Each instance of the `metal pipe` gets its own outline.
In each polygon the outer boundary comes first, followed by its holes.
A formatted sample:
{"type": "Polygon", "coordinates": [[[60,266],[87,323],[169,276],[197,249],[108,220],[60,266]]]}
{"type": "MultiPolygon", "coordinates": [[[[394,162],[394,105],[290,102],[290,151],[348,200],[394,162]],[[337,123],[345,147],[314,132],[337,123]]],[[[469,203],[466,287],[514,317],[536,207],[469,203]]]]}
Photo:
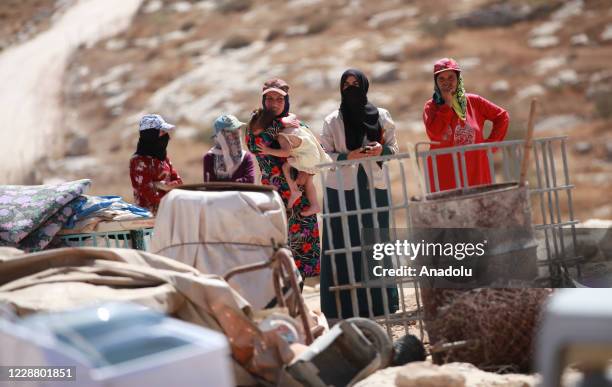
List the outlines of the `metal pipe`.
{"type": "MultiPolygon", "coordinates": [[[[358,222],[358,229],[363,230],[362,218],[360,216],[363,212],[361,206],[360,194],[358,178],[359,168],[364,164],[358,163],[356,173],[352,176],[354,177],[355,197],[355,203],[356,211],[354,211],[356,217],[358,222]]],[[[368,289],[366,289],[366,297],[368,308],[368,313],[369,317],[373,317],[372,302],[371,291],[368,289]]],[[[361,245],[356,247],[351,246],[351,251],[354,251],[354,249],[360,253],[360,257],[363,258],[364,252],[363,247],[363,241],[360,237],[361,245]]],[[[363,259],[361,259],[362,263],[362,275],[366,274],[365,273],[363,263],[363,259]]],[[[353,305],[354,311],[357,306],[353,305]]],[[[352,255],[351,257],[351,263],[352,261],[352,255]]],[[[356,317],[357,315],[353,315],[356,317]]]]}
{"type": "MultiPolygon", "coordinates": [[[[366,162],[367,165],[369,178],[368,184],[368,188],[370,199],[371,208],[372,212],[371,213],[374,229],[380,232],[380,225],[378,219],[379,211],[378,204],[376,200],[374,183],[373,162],[366,162]]],[[[369,271],[366,269],[369,267],[367,258],[362,250],[362,266],[364,278],[367,284],[369,277],[369,271]]],[[[388,314],[388,301],[386,292],[386,288],[381,290],[383,301],[383,309],[386,317],[388,314]]],[[[369,285],[366,291],[369,299],[371,300],[371,288],[369,285]]],[[[373,316],[373,312],[370,301],[368,306],[370,315],[373,316]]]]}
{"type": "MultiPolygon", "coordinates": [[[[425,156],[423,157],[424,163],[423,162],[424,168],[424,173],[426,188],[427,193],[431,193],[431,185],[429,173],[429,164],[427,160],[432,159],[436,156],[431,156],[429,157],[425,156]]],[[[433,164],[433,159],[432,161],[432,166],[433,164]]]]}
{"type": "MultiPolygon", "coordinates": [[[[335,259],[336,259],[335,252],[331,252],[323,252],[324,255],[329,255],[330,262],[332,270],[332,283],[336,285],[338,284],[337,268],[335,259]]],[[[324,214],[323,218],[326,220],[326,225],[329,235],[328,239],[331,250],[334,251],[333,233],[333,229],[331,226],[331,219],[324,214]]],[[[325,213],[329,214],[329,201],[327,188],[324,188],[324,207],[325,213]]],[[[338,293],[335,293],[334,296],[336,304],[337,311],[341,311],[341,303],[340,298],[338,293]]],[[[326,170],[325,177],[322,172],[321,179],[322,187],[326,187],[325,180],[326,175],[330,172],[326,170]]],[[[333,170],[338,174],[339,172],[339,167],[333,170]]],[[[337,190],[338,196],[340,191],[341,190],[337,190]]]]}
{"type": "MultiPolygon", "coordinates": [[[[388,164],[384,163],[383,166],[383,173],[387,195],[387,200],[389,204],[393,203],[392,188],[389,173],[389,169],[388,164]]],[[[398,240],[397,231],[397,225],[395,217],[395,213],[393,211],[389,211],[389,217],[391,229],[390,236],[392,240],[398,240]]],[[[399,290],[401,301],[400,311],[405,312],[405,304],[403,286],[399,286],[399,290]]],[[[399,265],[399,258],[396,254],[394,257],[398,267],[399,265]]],[[[386,289],[388,284],[385,277],[384,280],[384,288],[386,294],[386,289]]],[[[391,336],[390,324],[387,324],[388,335],[391,336]]],[[[407,181],[402,179],[402,186],[406,186],[407,181]]],[[[407,331],[407,325],[404,324],[404,327],[407,331]]],[[[398,163],[401,164],[401,160],[397,160],[398,163]]],[[[391,161],[387,162],[391,164],[391,161]]]]}
{"type": "MultiPolygon", "coordinates": [[[[542,220],[542,225],[547,225],[547,217],[546,213],[544,192],[547,191],[543,187],[543,182],[541,170],[540,165],[540,161],[538,153],[538,146],[533,147],[534,156],[536,167],[536,173],[538,185],[538,191],[540,194],[540,205],[542,220]]],[[[548,229],[544,229],[545,243],[546,250],[547,256],[547,261],[552,261],[552,249],[550,245],[549,237],[548,233],[548,229]]],[[[550,263],[549,268],[549,277],[555,275],[555,271],[554,266],[550,263]]],[[[535,229],[537,230],[537,225],[535,229]]]]}
{"type": "Polygon", "coordinates": [[[434,184],[435,192],[439,192],[440,191],[440,187],[438,171],[437,164],[437,155],[436,157],[432,157],[433,172],[434,184]]]}
{"type": "MultiPolygon", "coordinates": [[[[550,178],[548,169],[549,167],[548,158],[546,152],[546,143],[541,143],[541,148],[543,159],[544,171],[544,175],[546,184],[546,188],[549,189],[551,186],[550,178]]],[[[552,194],[550,190],[546,191],[546,196],[548,204],[548,212],[550,220],[550,224],[556,226],[554,210],[553,209],[552,194]]],[[[551,227],[552,239],[552,243],[554,250],[554,259],[559,260],[559,252],[557,236],[555,227],[551,227]]],[[[558,280],[560,273],[555,272],[556,280],[558,280]]]]}
{"type": "Polygon", "coordinates": [[[466,161],[466,154],[464,150],[461,150],[460,153],[461,167],[461,171],[463,179],[463,182],[460,188],[469,187],[469,183],[468,179],[466,161]]]}
{"type": "Polygon", "coordinates": [[[527,181],[527,167],[528,169],[530,151],[533,147],[533,143],[532,138],[533,138],[534,122],[536,111],[536,101],[537,101],[534,97],[531,101],[527,129],[526,142],[525,140],[524,150],[525,150],[520,172],[519,183],[522,186],[526,185],[527,181]]]}
{"type": "MultiPolygon", "coordinates": [[[[341,220],[345,250],[345,255],[346,265],[348,273],[349,283],[355,283],[354,268],[352,258],[352,254],[349,253],[349,248],[351,245],[348,220],[345,214],[341,219],[341,220]]],[[[339,178],[339,187],[341,187],[339,193],[340,209],[343,214],[347,211],[345,192],[343,188],[344,186],[344,179],[342,174],[338,174],[339,178]]],[[[353,310],[353,316],[358,316],[357,299],[357,293],[353,288],[350,292],[351,302],[353,310]]],[[[339,311],[340,318],[343,318],[341,308],[339,311]]],[[[355,187],[355,192],[359,188],[355,187]]],[[[356,172],[358,174],[358,168],[356,172]]]]}
{"type": "MultiPolygon", "coordinates": [[[[569,187],[566,189],[568,204],[569,220],[572,221],[574,220],[573,204],[571,188],[572,190],[575,186],[570,183],[568,165],[567,161],[566,146],[566,140],[564,137],[561,141],[561,147],[563,166],[564,175],[565,179],[565,183],[564,187],[569,187]]],[[[577,254],[576,248],[577,244],[576,230],[574,225],[571,225],[571,232],[573,245],[574,255],[575,257],[577,254]]],[[[580,280],[582,276],[580,264],[576,264],[577,276],[580,280]]]]}
{"type": "Polygon", "coordinates": [[[507,147],[503,147],[502,150],[502,162],[504,174],[504,180],[507,181],[511,181],[510,173],[509,168],[509,160],[508,162],[509,157],[507,153],[508,153],[507,147]]]}
{"type": "MultiPolygon", "coordinates": [[[[547,146],[551,168],[551,176],[553,188],[557,186],[556,172],[554,155],[552,149],[552,144],[548,142],[547,146]]],[[[559,194],[558,190],[552,190],[553,195],[554,199],[555,209],[556,210],[558,223],[560,223],[563,221],[559,205],[559,194]]],[[[564,235],[563,234],[562,226],[559,226],[558,232],[559,234],[559,239],[561,250],[562,262],[565,260],[566,256],[564,235]]]]}
{"type": "Polygon", "coordinates": [[[491,179],[491,181],[494,185],[496,183],[496,179],[494,165],[494,156],[492,151],[491,148],[487,148],[487,157],[489,164],[489,171],[491,179]]]}

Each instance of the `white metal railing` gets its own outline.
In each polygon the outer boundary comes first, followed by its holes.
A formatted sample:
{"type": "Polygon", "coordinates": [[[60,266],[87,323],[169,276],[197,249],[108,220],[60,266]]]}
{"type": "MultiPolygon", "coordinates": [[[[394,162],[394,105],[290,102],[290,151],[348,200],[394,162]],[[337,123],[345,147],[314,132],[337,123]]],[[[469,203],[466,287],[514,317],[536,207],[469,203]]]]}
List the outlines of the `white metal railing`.
{"type": "MultiPolygon", "coordinates": [[[[379,280],[357,281],[352,253],[362,253],[363,244],[352,246],[350,238],[349,217],[356,217],[360,231],[364,228],[363,215],[369,215],[372,219],[371,227],[379,229],[378,214],[389,212],[389,228],[393,234],[397,229],[410,229],[410,195],[422,195],[431,192],[431,186],[428,159],[432,159],[433,191],[440,190],[437,155],[450,155],[453,163],[453,170],[457,188],[468,188],[466,152],[483,149],[488,157],[488,165],[492,183],[518,182],[524,149],[524,139],[421,151],[422,146],[429,143],[418,143],[411,152],[353,160],[344,160],[320,165],[322,188],[329,174],[334,174],[339,186],[344,186],[345,179],[340,167],[362,165],[372,177],[374,162],[382,161],[383,182],[386,190],[386,203],[377,206],[376,193],[372,184],[368,184],[367,191],[372,208],[361,208],[359,188],[354,190],[355,206],[349,208],[344,196],[339,193],[339,211],[330,212],[326,189],[324,194],[323,232],[328,233],[329,247],[321,253],[330,258],[333,283],[329,290],[334,293],[339,315],[341,311],[340,291],[349,291],[354,317],[359,315],[357,291],[364,288],[368,302],[368,315],[361,317],[370,317],[385,325],[390,336],[396,326],[403,326],[407,334],[410,321],[417,321],[422,335],[423,331],[418,285],[411,277],[383,278],[379,280]],[[371,288],[397,285],[400,303],[398,312],[390,313],[387,293],[382,291],[384,316],[373,316],[371,288]],[[336,257],[339,253],[345,255],[348,278],[347,283],[339,283],[336,257]],[[335,218],[340,220],[344,247],[334,247],[331,223],[335,218]],[[405,295],[410,292],[414,293],[416,309],[407,307],[405,295]],[[419,175],[423,179],[418,185],[419,175]]],[[[545,280],[549,281],[549,286],[558,285],[571,268],[580,277],[580,259],[575,253],[576,239],[575,226],[578,222],[573,216],[572,193],[574,186],[570,182],[566,148],[567,136],[533,139],[533,155],[530,159],[531,183],[529,190],[532,201],[534,230],[542,233],[546,257],[538,261],[545,280]],[[573,244],[569,244],[562,230],[569,231],[573,244]]],[[[354,168],[351,177],[356,189],[359,185],[357,173],[358,168],[354,168]]],[[[367,262],[363,259],[360,266],[367,267],[367,262]]],[[[399,257],[393,264],[399,266],[399,257]]],[[[393,241],[397,235],[391,235],[393,241]]]]}

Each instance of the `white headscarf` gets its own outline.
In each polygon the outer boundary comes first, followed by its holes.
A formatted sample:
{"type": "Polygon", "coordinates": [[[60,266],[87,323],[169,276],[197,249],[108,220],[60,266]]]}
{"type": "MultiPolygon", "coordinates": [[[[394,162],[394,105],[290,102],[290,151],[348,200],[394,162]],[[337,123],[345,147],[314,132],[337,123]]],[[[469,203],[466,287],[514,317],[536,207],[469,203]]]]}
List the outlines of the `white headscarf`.
{"type": "Polygon", "coordinates": [[[215,142],[215,146],[208,151],[214,155],[214,170],[217,176],[221,179],[230,179],[241,164],[246,154],[246,152],[242,149],[241,136],[241,131],[238,129],[223,129],[216,134],[214,138],[215,142]]]}

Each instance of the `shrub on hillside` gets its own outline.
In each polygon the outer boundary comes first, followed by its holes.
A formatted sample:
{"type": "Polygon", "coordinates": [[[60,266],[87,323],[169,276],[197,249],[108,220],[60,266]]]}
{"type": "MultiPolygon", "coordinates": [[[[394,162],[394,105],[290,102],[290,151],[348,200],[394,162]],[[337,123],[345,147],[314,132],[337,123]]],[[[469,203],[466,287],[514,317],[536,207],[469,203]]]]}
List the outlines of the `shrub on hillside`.
{"type": "Polygon", "coordinates": [[[331,26],[332,22],[331,18],[327,17],[320,17],[308,24],[308,34],[311,35],[318,34],[326,30],[331,26]]]}
{"type": "Polygon", "coordinates": [[[274,40],[282,36],[284,32],[285,31],[277,27],[275,27],[267,32],[267,33],[264,40],[267,42],[273,41],[274,40]]]}
{"type": "Polygon", "coordinates": [[[612,89],[607,91],[601,91],[595,94],[594,97],[595,105],[597,112],[602,118],[607,119],[612,118],[612,89]]]}
{"type": "Polygon", "coordinates": [[[437,17],[433,17],[427,18],[420,23],[419,28],[425,36],[433,37],[437,41],[439,45],[444,45],[447,35],[457,27],[454,21],[450,19],[437,17]]]}
{"type": "Polygon", "coordinates": [[[221,48],[223,50],[232,49],[236,49],[241,48],[247,46],[251,44],[251,39],[248,37],[244,35],[238,34],[234,34],[236,35],[232,35],[226,39],[221,48]]]}
{"type": "Polygon", "coordinates": [[[217,10],[223,13],[244,12],[250,9],[252,5],[252,0],[221,0],[217,6],[217,10]]]}

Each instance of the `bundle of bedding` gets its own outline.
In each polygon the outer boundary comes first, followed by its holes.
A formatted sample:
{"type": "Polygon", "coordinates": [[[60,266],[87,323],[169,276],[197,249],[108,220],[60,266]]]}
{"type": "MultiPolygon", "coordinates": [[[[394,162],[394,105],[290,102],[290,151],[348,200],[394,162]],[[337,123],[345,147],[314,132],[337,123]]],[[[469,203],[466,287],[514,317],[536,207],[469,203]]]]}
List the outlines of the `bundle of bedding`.
{"type": "Polygon", "coordinates": [[[87,196],[83,194],[89,189],[91,182],[88,178],[59,184],[32,186],[0,186],[0,246],[15,247],[25,251],[36,251],[59,245],[56,236],[63,229],[78,229],[84,232],[93,230],[97,224],[103,221],[118,221],[140,219],[154,217],[149,211],[124,201],[118,196],[87,196]]]}
{"type": "Polygon", "coordinates": [[[81,196],[89,189],[91,182],[88,178],[80,180],[51,185],[29,186],[0,186],[0,246],[15,247],[27,251],[41,250],[51,243],[56,235],[76,212],[76,209],[88,200],[81,196]]]}

